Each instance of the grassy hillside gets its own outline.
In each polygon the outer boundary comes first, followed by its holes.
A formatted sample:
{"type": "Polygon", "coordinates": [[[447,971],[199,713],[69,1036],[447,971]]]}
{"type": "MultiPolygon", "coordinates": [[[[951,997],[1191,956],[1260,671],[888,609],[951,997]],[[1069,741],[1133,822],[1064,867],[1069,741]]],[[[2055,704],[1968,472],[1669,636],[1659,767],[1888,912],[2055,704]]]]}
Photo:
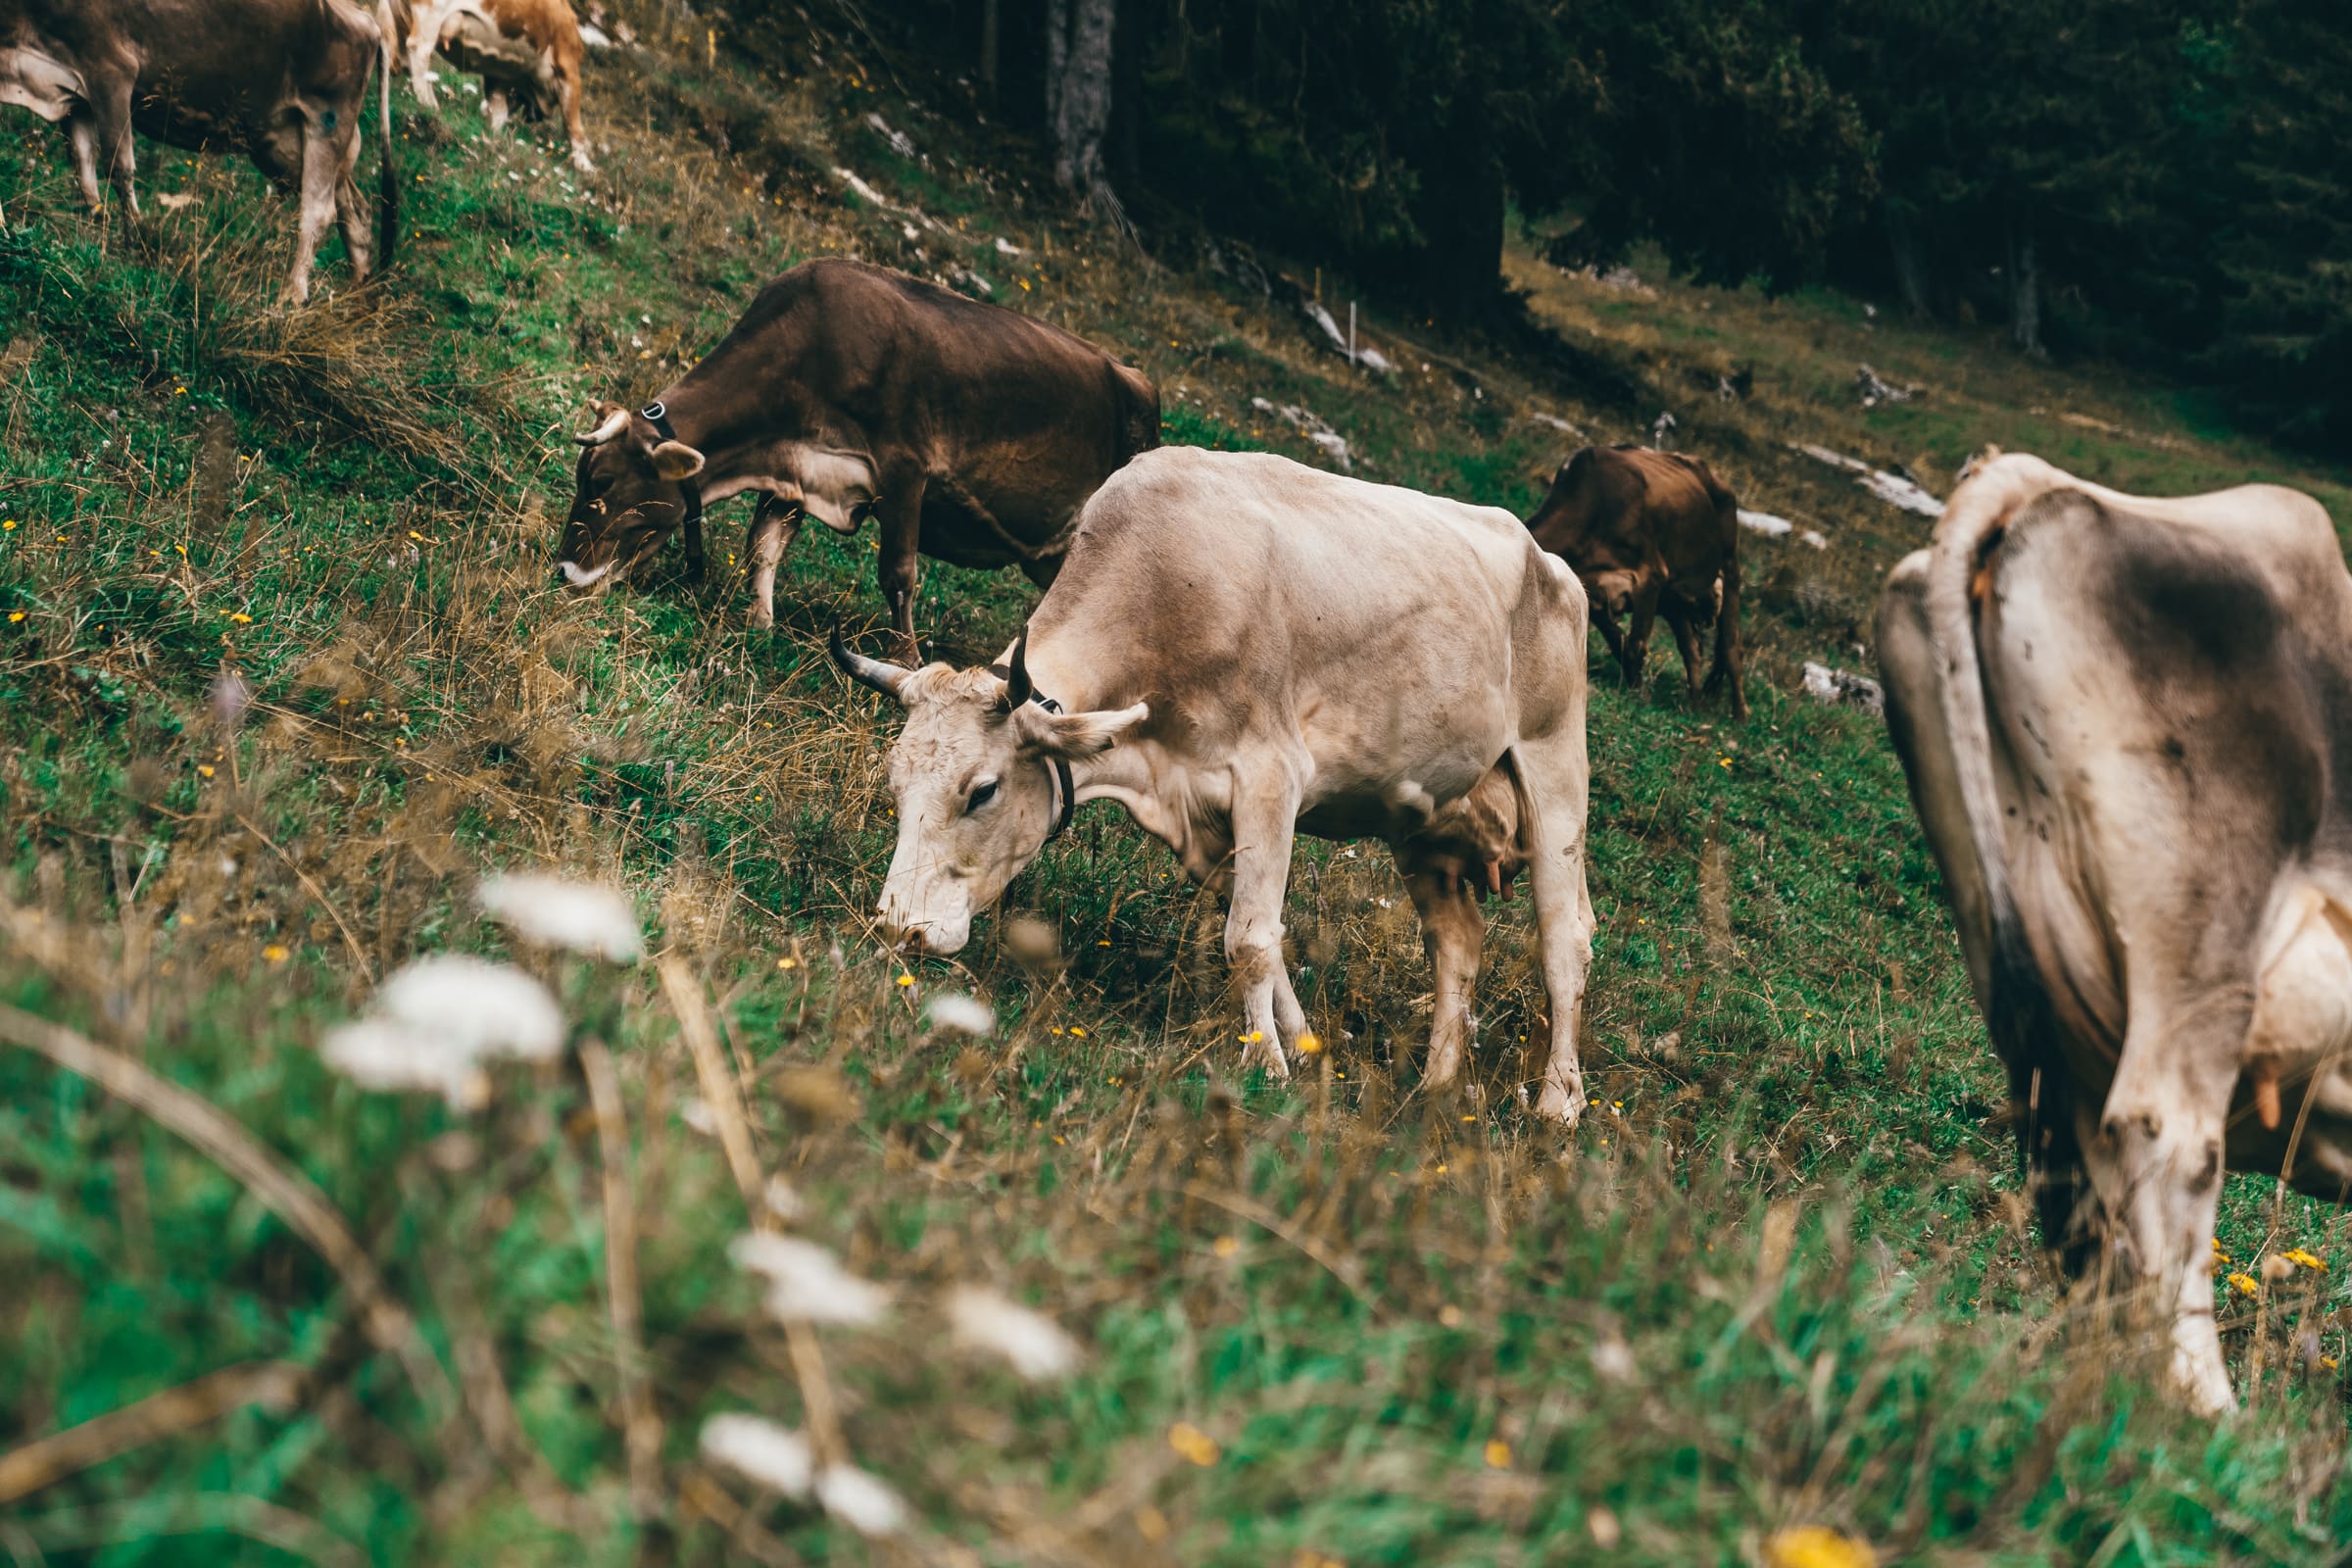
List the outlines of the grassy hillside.
{"type": "MultiPolygon", "coordinates": [[[[0,127],[0,1546],[21,1562],[1817,1563],[2328,1563],[2352,1530],[2340,1381],[2341,1217],[2250,1181],[2233,1186],[2218,1243],[2242,1270],[2298,1246],[2330,1264],[2244,1295],[2216,1280],[2246,1413],[2218,1427],[2180,1415],[2134,1324],[2060,1296],[2023,1219],[1993,1070],[1900,776],[1875,720],[1797,692],[1803,660],[1853,666],[1875,579],[1926,530],[1788,442],[1902,464],[1936,490],[1987,439],[2154,489],[2284,477],[2352,518],[2340,476],[2299,473],[2144,386],[2014,365],[1985,344],[1896,327],[1844,300],[1613,287],[1515,260],[1527,330],[1472,343],[1367,317],[1399,373],[1377,381],[1318,349],[1291,312],[1169,244],[1146,260],[1030,185],[1020,152],[911,103],[851,40],[773,30],[722,41],[641,13],[650,48],[593,60],[589,118],[605,173],[582,181],[541,141],[488,136],[465,94],[439,119],[400,106],[413,234],[391,277],[309,308],[273,306],[291,217],[240,167],[159,154],[138,226],[76,216],[61,144],[24,116],[0,127]],[[669,576],[579,600],[551,579],[582,396],[647,397],[718,337],[765,276],[833,252],[987,280],[999,299],[1098,337],[1159,379],[1171,439],[1322,455],[1267,403],[1311,409],[1374,477],[1526,510],[1574,437],[1624,439],[1674,411],[1678,443],[1829,544],[1752,539],[1754,718],[1686,707],[1669,648],[1631,693],[1594,647],[1592,884],[1601,922],[1585,1034],[1595,1111],[1566,1137],[1524,1113],[1525,1040],[1542,999],[1525,901],[1497,906],[1469,1088],[1417,1093],[1429,981],[1403,891],[1378,852],[1302,847],[1288,913],[1302,997],[1330,1049],[1287,1087],[1240,1073],[1214,906],[1110,807],[1092,807],[1008,899],[1054,933],[1051,952],[985,926],[963,961],[897,965],[866,935],[892,835],[878,758],[896,718],[830,669],[823,628],[875,612],[870,537],[805,536],[788,562],[773,634],[748,632],[728,509],[702,590],[669,576]],[[441,950],[514,957],[556,989],[569,1023],[561,1060],[503,1068],[479,1110],[362,1090],[317,1053],[405,960],[441,950]],[[884,1541],[707,1460],[697,1434],[727,1410],[800,1427],[905,1496],[911,1524],[884,1541]],[[517,948],[481,916],[472,890],[494,868],[554,868],[625,888],[656,956],[620,966],[517,948]],[[756,1222],[809,1238],[893,1294],[879,1326],[784,1329],[727,1247],[756,1222]],[[1048,1313],[1084,1347],[1072,1375],[1034,1385],[952,1343],[950,1294],[976,1284],[1048,1313]],[[1848,386],[1858,359],[1927,394],[1864,413],[1848,386]],[[944,994],[986,998],[995,1026],[967,1037],[927,1021],[944,994]],[[89,1446],[41,1441],[130,1407],[89,1446]]],[[[1023,581],[929,565],[917,620],[955,658],[1002,647],[1034,596],[1023,581]]]]}

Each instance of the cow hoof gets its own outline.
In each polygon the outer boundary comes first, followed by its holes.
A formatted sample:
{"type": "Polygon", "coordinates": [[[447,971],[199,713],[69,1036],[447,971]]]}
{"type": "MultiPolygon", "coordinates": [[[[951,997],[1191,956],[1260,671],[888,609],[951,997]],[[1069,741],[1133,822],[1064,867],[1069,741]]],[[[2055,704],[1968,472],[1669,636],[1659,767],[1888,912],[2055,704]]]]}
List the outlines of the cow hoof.
{"type": "Polygon", "coordinates": [[[1588,1101],[1580,1089],[1572,1092],[1557,1083],[1545,1083],[1536,1106],[1538,1115],[1566,1129],[1572,1129],[1578,1122],[1588,1101]]]}

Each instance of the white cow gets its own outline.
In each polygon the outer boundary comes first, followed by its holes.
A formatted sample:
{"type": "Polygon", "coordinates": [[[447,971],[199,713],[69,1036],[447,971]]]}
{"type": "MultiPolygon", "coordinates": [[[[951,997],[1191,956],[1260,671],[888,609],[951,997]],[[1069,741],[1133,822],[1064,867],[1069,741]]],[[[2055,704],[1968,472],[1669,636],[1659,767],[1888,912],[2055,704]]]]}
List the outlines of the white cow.
{"type": "Polygon", "coordinates": [[[1109,478],[1082,511],[1072,550],[1004,667],[907,669],[834,649],[845,669],[905,705],[906,723],[889,760],[901,830],[882,900],[882,921],[911,946],[952,954],[966,943],[971,923],[1086,800],[1111,799],[1174,851],[1191,877],[1230,892],[1226,949],[1247,1016],[1245,1059],[1282,1074],[1306,1020],[1284,968],[1282,912],[1295,834],[1386,840],[1410,883],[1439,977],[1428,1079],[1442,1084],[1459,1071],[1485,925],[1476,901],[1525,865],[1531,874],[1550,1007],[1551,1046],[1539,1100],[1543,1114],[1572,1124],[1586,1102],[1575,1037],[1593,922],[1587,889],[1586,598],[1571,569],[1540,549],[1512,514],[1321,472],[1271,455],[1167,448],[1140,455],[1109,478]]]}
{"type": "Polygon", "coordinates": [[[2085,483],[2029,456],[1981,463],[1952,497],[1932,545],[1896,567],[1881,600],[1878,633],[1887,718],[1943,877],[1983,1009],[2006,1066],[2046,1241],[2084,1264],[2098,1246],[2168,1321],[2176,1375],[2201,1406],[2219,1411],[2233,1400],[2216,1331],[2209,1251],[2225,1167],[2278,1174],[2305,1192],[2340,1199],[2352,1181],[2352,585],[2326,511],[2305,495],[2265,485],[2172,501],[2134,498],[2085,483]]]}

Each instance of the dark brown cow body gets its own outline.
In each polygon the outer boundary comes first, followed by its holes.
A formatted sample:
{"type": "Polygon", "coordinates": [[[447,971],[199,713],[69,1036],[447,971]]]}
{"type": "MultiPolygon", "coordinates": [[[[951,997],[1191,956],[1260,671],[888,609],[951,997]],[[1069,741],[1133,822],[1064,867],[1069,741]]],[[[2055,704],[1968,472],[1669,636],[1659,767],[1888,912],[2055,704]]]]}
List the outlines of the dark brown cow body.
{"type": "Polygon", "coordinates": [[[243,151],[271,181],[300,194],[300,228],[288,289],[295,300],[307,298],[313,257],[329,220],[339,220],[357,277],[370,270],[370,236],[353,180],[370,74],[380,82],[383,149],[378,261],[389,257],[396,225],[397,179],[389,159],[389,56],[379,22],[344,0],[0,0],[0,101],[28,108],[66,130],[84,196],[94,211],[102,205],[101,167],[126,209],[137,212],[133,128],[176,147],[243,151]]]}
{"type": "Polygon", "coordinates": [[[1543,547],[1568,562],[1587,589],[1595,621],[1632,683],[1639,684],[1654,620],[1661,612],[1676,635],[1690,691],[1699,692],[1695,628],[1716,624],[1715,655],[1706,689],[1728,682],[1733,714],[1745,717],[1739,623],[1740,580],[1737,502],[1703,463],[1681,455],[1634,447],[1587,447],[1564,463],[1529,527],[1543,547]],[[1620,631],[1620,616],[1630,617],[1630,626],[1620,631]]]}
{"type": "MultiPolygon", "coordinates": [[[[760,496],[746,549],[754,569],[754,625],[771,624],[774,568],[808,515],[852,534],[870,514],[880,524],[879,581],[903,642],[910,647],[918,553],[971,568],[1015,564],[1042,587],[1057,572],[1079,509],[1112,471],[1158,441],[1158,396],[1148,379],[1080,338],[1045,323],[867,264],[833,258],[797,266],[766,287],[719,346],[649,406],[663,418],[598,404],[561,554],[564,577],[579,588],[627,572],[703,505],[750,491],[760,496]]],[[[687,525],[688,568],[700,572],[699,526],[687,525]]]]}

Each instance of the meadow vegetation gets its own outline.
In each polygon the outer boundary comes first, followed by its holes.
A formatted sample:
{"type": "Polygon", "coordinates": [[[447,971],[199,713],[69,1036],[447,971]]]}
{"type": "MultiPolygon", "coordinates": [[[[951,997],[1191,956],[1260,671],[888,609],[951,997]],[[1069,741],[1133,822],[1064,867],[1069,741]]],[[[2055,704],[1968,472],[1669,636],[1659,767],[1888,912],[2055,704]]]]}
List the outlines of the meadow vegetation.
{"type": "MultiPolygon", "coordinates": [[[[2160,490],[2280,477],[2352,516],[2343,475],[2305,471],[2140,381],[2014,362],[1987,336],[1890,324],[1843,298],[1600,282],[1513,252],[1522,321],[1475,340],[1366,316],[1399,373],[1378,380],[1316,349],[1290,315],[1174,246],[1149,260],[1031,184],[1020,152],[930,113],[842,38],[771,24],[721,49],[644,5],[638,49],[592,61],[589,119],[606,173],[581,180],[542,139],[488,135],[468,96],[435,118],[399,103],[412,235],[388,278],[309,306],[274,305],[289,216],[239,164],[158,157],[141,223],[80,218],[61,145],[28,117],[0,119],[0,1554],[63,1562],[1832,1563],[1786,1529],[1821,1525],[1892,1564],[2326,1564],[2349,1537],[2342,1216],[2245,1177],[2230,1189],[2216,1285],[2245,1413],[2217,1426],[2180,1412],[2137,1323],[2061,1290],[2025,1217],[1995,1070],[1898,768],[1875,718],[1802,695],[1807,659],[1861,669],[1875,581],[1927,528],[1788,444],[1817,441],[1944,487],[1977,445],[2023,446],[2106,482],[2160,490]],[[1170,439],[1322,455],[1253,398],[1309,408],[1348,438],[1362,475],[1528,511],[1574,437],[1633,438],[1664,412],[1751,506],[1821,530],[1828,548],[1751,537],[1753,719],[1687,703],[1667,650],[1631,693],[1593,644],[1592,879],[1600,924],[1584,1038],[1594,1109],[1567,1136],[1525,1110],[1542,991],[1525,901],[1495,904],[1476,1055],[1459,1094],[1417,1092],[1429,983],[1408,900],[1380,853],[1303,845],[1288,912],[1300,994],[1327,1048],[1286,1085],[1241,1072],[1214,907],[1123,816],[1090,807],[958,961],[894,962],[867,925],[893,837],[880,763],[896,715],[832,670],[825,628],[875,619],[871,541],[809,530],[787,561],[774,633],[748,633],[734,510],[716,513],[710,577],[574,598],[551,571],[583,396],[648,397],[719,337],[762,279],[806,257],[848,252],[926,273],[968,269],[1004,301],[1097,337],[1159,380],[1170,439]],[[318,1044],[417,954],[509,957],[549,984],[568,1020],[560,1059],[497,1066],[486,1104],[370,1092],[323,1063],[318,1044]],[[625,889],[653,954],[635,964],[560,956],[484,920],[475,887],[498,870],[553,870],[625,889]],[[755,1486],[700,1448],[707,1420],[764,1414],[905,1497],[904,1530],[755,1486]],[[777,1323],[729,1246],[753,1228],[812,1239],[891,1296],[877,1324],[777,1323]],[[977,1286],[1037,1309],[1079,1342],[1076,1368],[1038,1383],[956,1343],[951,1301],[977,1286]],[[1862,359],[1923,396],[1863,412],[1850,383],[1862,359]]],[[[928,564],[917,619],[945,658],[990,657],[1034,601],[1026,582],[928,564]]]]}

